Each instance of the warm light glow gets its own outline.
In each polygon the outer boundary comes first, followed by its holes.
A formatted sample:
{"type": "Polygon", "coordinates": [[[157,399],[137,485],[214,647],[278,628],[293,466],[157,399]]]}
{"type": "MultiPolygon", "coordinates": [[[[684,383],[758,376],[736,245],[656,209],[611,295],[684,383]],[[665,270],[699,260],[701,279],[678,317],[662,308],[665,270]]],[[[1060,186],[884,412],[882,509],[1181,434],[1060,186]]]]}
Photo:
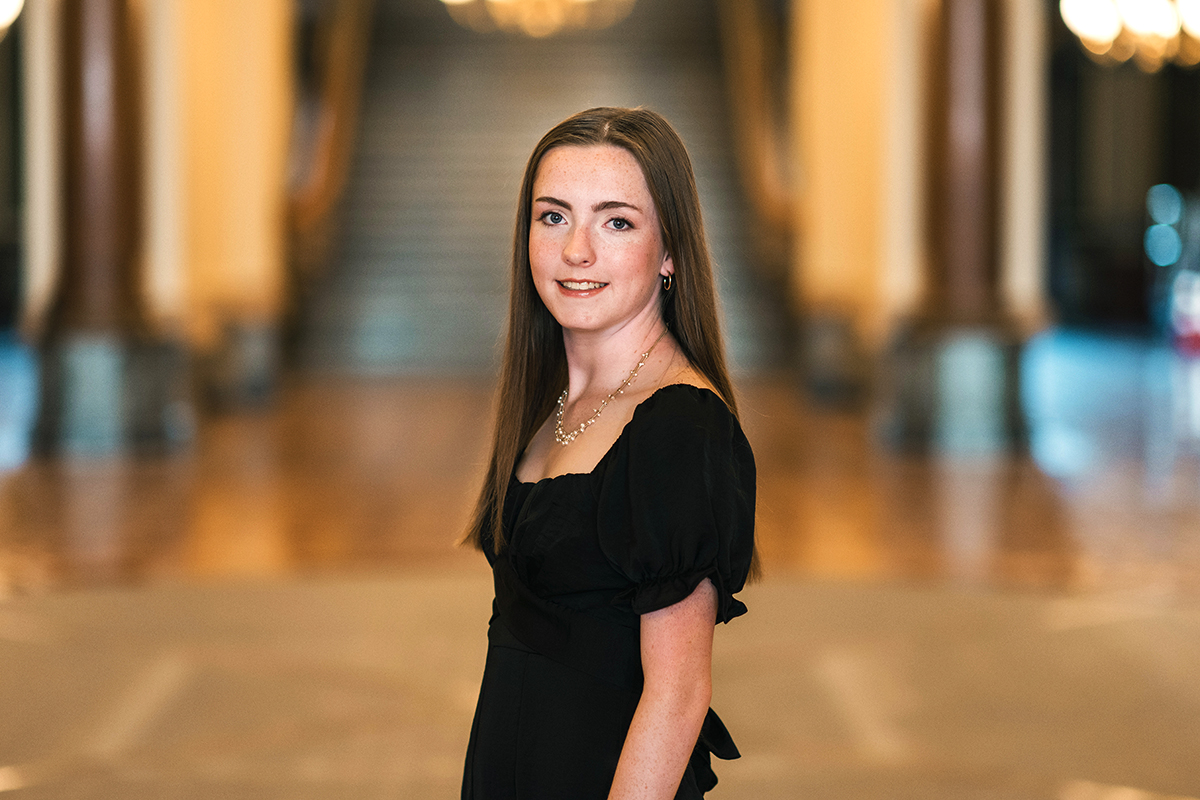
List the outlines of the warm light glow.
{"type": "Polygon", "coordinates": [[[1200,39],[1200,0],[1176,0],[1177,9],[1180,16],[1183,29],[1190,35],[1196,39],[1200,39]]]}
{"type": "MultiPolygon", "coordinates": [[[[1113,46],[1114,44],[1113,40],[1105,41],[1093,41],[1086,38],[1081,38],[1080,42],[1088,51],[1099,56],[1105,56],[1116,57],[1113,46]]],[[[1127,57],[1118,60],[1126,60],[1127,57]]]]}
{"type": "Polygon", "coordinates": [[[1060,0],[1060,12],[1069,29],[1087,43],[1111,43],[1120,33],[1122,25],[1121,16],[1112,0],[1060,0]]]}
{"type": "Polygon", "coordinates": [[[23,8],[24,0],[0,0],[0,30],[6,29],[12,25],[23,8]]]}
{"type": "Polygon", "coordinates": [[[1117,0],[1117,6],[1125,26],[1135,34],[1158,36],[1167,39],[1174,37],[1180,30],[1180,20],[1174,3],[1169,0],[1117,0]]]}
{"type": "Polygon", "coordinates": [[[1060,0],[1059,7],[1063,20],[1094,60],[1106,63],[1118,63],[1133,59],[1141,70],[1156,73],[1168,60],[1184,67],[1200,64],[1200,0],[1060,0]]]}
{"type": "Polygon", "coordinates": [[[522,33],[537,38],[550,36],[564,30],[587,28],[595,29],[607,27],[624,18],[636,0],[442,0],[453,19],[463,26],[481,32],[499,30],[522,33]]]}

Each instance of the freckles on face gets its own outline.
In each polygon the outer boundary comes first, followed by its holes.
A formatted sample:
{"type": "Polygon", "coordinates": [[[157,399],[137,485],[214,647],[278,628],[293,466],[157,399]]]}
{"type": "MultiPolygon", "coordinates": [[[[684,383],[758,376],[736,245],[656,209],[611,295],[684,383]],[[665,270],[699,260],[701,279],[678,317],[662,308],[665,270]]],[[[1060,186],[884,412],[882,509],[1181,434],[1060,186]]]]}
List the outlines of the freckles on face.
{"type": "Polygon", "coordinates": [[[544,155],[534,179],[529,242],[531,277],[545,305],[564,327],[595,328],[616,325],[656,306],[660,276],[674,271],[673,265],[663,246],[657,212],[639,164],[629,151],[610,145],[556,147],[544,155]]]}

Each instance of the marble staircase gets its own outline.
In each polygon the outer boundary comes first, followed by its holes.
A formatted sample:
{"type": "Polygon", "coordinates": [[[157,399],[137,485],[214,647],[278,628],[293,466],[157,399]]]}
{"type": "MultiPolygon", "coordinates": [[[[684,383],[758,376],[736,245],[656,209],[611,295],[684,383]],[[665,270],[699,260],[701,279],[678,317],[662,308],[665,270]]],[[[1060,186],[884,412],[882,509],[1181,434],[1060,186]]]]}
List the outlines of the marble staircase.
{"type": "Polygon", "coordinates": [[[735,369],[753,371],[776,366],[788,358],[791,331],[779,299],[752,270],[746,206],[737,186],[724,102],[715,13],[710,2],[688,4],[691,13],[679,14],[671,0],[642,0],[627,19],[608,31],[535,40],[460,30],[436,3],[392,0],[380,4],[368,70],[362,118],[349,189],[341,210],[341,235],[332,261],[312,286],[302,315],[299,360],[307,369],[358,374],[485,374],[495,369],[506,306],[506,285],[515,201],[524,160],[543,131],[572,112],[595,105],[645,105],[664,113],[680,131],[693,156],[718,272],[731,356],[735,369]]]}

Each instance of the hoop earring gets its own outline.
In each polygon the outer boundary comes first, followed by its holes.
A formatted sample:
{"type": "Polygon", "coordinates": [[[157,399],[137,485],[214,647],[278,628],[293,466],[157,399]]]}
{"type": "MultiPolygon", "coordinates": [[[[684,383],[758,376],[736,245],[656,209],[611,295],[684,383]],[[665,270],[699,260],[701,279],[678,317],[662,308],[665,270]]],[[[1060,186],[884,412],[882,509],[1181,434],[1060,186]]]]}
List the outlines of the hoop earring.
{"type": "Polygon", "coordinates": [[[673,286],[673,274],[670,273],[663,276],[662,280],[663,292],[670,292],[673,286]]]}

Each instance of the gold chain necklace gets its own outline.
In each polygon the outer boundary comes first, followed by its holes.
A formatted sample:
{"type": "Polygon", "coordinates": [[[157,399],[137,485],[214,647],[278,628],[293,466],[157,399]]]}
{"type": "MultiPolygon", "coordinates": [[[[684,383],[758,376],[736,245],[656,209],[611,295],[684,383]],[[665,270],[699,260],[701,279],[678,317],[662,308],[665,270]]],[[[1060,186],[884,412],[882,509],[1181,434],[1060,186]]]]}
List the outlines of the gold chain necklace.
{"type": "Polygon", "coordinates": [[[636,377],[645,364],[653,350],[666,334],[666,328],[647,351],[642,354],[637,364],[617,389],[601,401],[591,417],[569,432],[565,432],[562,424],[565,411],[565,401],[568,395],[569,388],[564,390],[558,399],[557,406],[555,432],[555,441],[562,446],[567,446],[579,435],[594,423],[606,406],[625,390],[636,377]]]}

